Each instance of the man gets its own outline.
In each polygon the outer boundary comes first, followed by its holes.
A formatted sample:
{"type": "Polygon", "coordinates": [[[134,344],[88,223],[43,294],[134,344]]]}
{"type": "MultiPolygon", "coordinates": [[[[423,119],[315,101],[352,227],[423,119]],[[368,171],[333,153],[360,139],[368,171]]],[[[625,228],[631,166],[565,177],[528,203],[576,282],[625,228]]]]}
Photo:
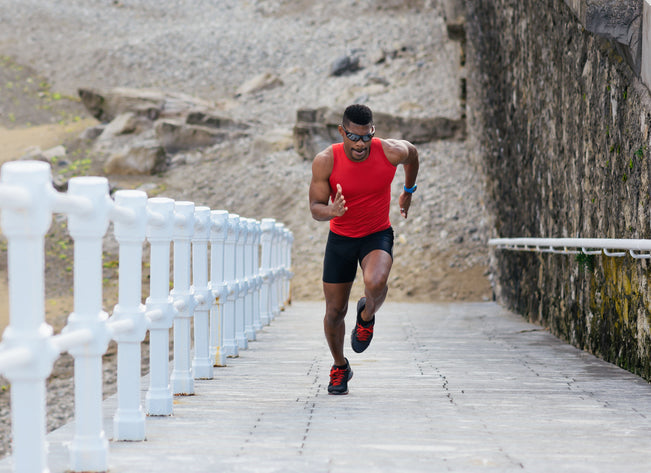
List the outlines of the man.
{"type": "Polygon", "coordinates": [[[311,214],[316,221],[330,221],[330,229],[324,257],[323,286],[326,304],[324,331],[334,362],[330,373],[329,394],[348,394],[348,382],[353,374],[348,361],[344,356],[345,319],[350,293],[355,278],[358,262],[362,270],[365,296],[357,302],[357,320],[351,335],[351,343],[354,351],[360,353],[368,347],[372,339],[376,313],[384,301],[388,291],[387,282],[392,263],[393,231],[389,218],[392,182],[398,165],[403,165],[405,176],[404,188],[398,199],[401,216],[407,217],[413,194],[416,190],[416,179],[419,167],[418,152],[412,144],[404,140],[374,138],[375,129],[371,110],[367,106],[356,104],[345,108],[342,123],[338,128],[344,143],[334,144],[317,154],[313,162],[309,198],[311,214]]]}

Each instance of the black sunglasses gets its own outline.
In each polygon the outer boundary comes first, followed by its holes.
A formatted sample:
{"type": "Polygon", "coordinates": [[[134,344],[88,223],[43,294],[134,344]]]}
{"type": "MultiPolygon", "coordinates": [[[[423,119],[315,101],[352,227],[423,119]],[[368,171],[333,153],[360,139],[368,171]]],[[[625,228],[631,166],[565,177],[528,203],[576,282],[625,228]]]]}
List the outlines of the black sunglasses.
{"type": "Polygon", "coordinates": [[[361,139],[364,143],[368,142],[374,137],[375,131],[375,127],[373,126],[369,134],[364,135],[360,135],[349,132],[342,124],[342,127],[345,133],[347,138],[352,141],[355,142],[359,141],[361,139]]]}

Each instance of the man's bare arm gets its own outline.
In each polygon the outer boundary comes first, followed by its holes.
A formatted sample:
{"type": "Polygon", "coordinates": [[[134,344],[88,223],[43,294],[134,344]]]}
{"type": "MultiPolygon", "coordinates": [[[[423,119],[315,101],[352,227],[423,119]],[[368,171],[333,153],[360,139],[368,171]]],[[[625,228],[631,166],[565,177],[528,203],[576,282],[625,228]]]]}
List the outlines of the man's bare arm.
{"type": "MultiPolygon", "coordinates": [[[[415,146],[406,140],[388,139],[384,141],[384,150],[388,160],[396,166],[402,164],[405,172],[405,181],[404,186],[411,189],[416,183],[419,167],[419,159],[418,152],[415,146]]],[[[398,200],[400,208],[400,212],[403,217],[407,218],[408,213],[411,202],[412,194],[403,190],[400,195],[398,200]]]]}
{"type": "Polygon", "coordinates": [[[341,186],[337,183],[337,191],[333,204],[329,205],[331,190],[329,179],[333,165],[333,157],[331,147],[316,155],[312,165],[312,178],[309,190],[309,196],[310,210],[313,218],[318,221],[327,221],[344,214],[347,209],[345,200],[341,186]]]}

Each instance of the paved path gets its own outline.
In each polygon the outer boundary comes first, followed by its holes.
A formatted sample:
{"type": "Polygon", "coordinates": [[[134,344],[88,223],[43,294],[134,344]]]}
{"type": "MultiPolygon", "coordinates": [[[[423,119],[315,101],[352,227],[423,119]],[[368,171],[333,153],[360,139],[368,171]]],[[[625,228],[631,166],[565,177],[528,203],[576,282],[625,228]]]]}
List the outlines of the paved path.
{"type": "MultiPolygon", "coordinates": [[[[174,417],[147,418],[147,442],[110,442],[110,472],[302,472],[512,472],[651,472],[651,385],[629,373],[563,343],[543,330],[492,303],[439,305],[386,303],[378,317],[375,339],[365,354],[347,351],[354,373],[348,396],[327,396],[328,375],[331,362],[322,334],[322,304],[296,302],[260,332],[256,341],[227,367],[216,369],[215,379],[196,381],[196,396],[176,398],[174,417]]],[[[67,425],[49,435],[51,472],[64,472],[68,464],[64,445],[72,438],[73,426],[67,425]]],[[[106,433],[110,439],[115,398],[106,401],[106,433]]],[[[9,471],[10,461],[0,462],[0,471],[9,471]]]]}

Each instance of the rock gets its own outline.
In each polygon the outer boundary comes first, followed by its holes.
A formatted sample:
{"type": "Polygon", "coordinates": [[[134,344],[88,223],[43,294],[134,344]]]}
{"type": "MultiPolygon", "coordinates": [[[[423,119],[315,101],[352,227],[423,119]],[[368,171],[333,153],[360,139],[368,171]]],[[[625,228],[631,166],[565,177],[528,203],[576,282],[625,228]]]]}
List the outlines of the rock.
{"type": "Polygon", "coordinates": [[[269,72],[266,72],[247,81],[238,88],[236,92],[236,97],[261,91],[270,89],[284,85],[283,81],[277,76],[269,72]]]}
{"type": "Polygon", "coordinates": [[[331,145],[333,141],[324,136],[320,127],[303,124],[297,124],[294,128],[294,146],[298,154],[305,160],[310,160],[314,158],[316,154],[331,145]]]}
{"type": "Polygon", "coordinates": [[[65,158],[67,155],[67,150],[63,145],[59,145],[42,152],[42,154],[48,162],[52,162],[56,159],[65,158]]]}
{"type": "Polygon", "coordinates": [[[86,129],[81,133],[79,137],[81,140],[92,141],[98,138],[103,132],[106,127],[107,126],[103,124],[98,124],[100,125],[93,126],[86,129]]]}
{"type": "MultiPolygon", "coordinates": [[[[445,139],[463,139],[466,134],[465,119],[452,119],[445,117],[421,118],[408,118],[380,112],[373,112],[378,136],[404,139],[416,144],[445,139]]],[[[294,145],[297,152],[305,159],[312,159],[320,151],[328,146],[341,140],[338,129],[343,112],[325,108],[311,109],[305,109],[297,110],[297,121],[294,127],[294,145]]]]}
{"type": "Polygon", "coordinates": [[[465,40],[465,6],[463,0],[443,0],[443,5],[444,15],[446,23],[446,27],[449,39],[457,41],[461,41],[465,40]]]}
{"type": "Polygon", "coordinates": [[[419,10],[424,8],[427,2],[424,0],[382,0],[377,2],[377,8],[381,9],[390,10],[402,10],[417,9],[419,10]]]}
{"type": "Polygon", "coordinates": [[[169,168],[172,168],[187,164],[187,157],[184,155],[179,154],[172,157],[170,161],[169,168]]]}
{"type": "Polygon", "coordinates": [[[109,140],[119,135],[129,134],[138,132],[142,126],[141,122],[133,112],[127,112],[119,115],[115,118],[106,126],[104,128],[99,138],[101,140],[109,140]]]}
{"type": "Polygon", "coordinates": [[[141,113],[153,120],[157,119],[161,114],[165,104],[165,97],[162,92],[136,89],[121,88],[117,88],[107,92],[91,89],[79,89],[78,92],[83,104],[94,117],[102,122],[109,122],[115,119],[118,115],[128,112],[136,112],[141,113]]]}
{"type": "Polygon", "coordinates": [[[34,160],[41,161],[49,163],[49,160],[44,157],[42,150],[39,146],[31,146],[26,148],[23,155],[18,160],[34,160]]]}
{"type": "Polygon", "coordinates": [[[378,84],[383,86],[388,87],[390,84],[389,80],[382,76],[370,75],[368,78],[369,83],[372,84],[378,84]]]}
{"type": "Polygon", "coordinates": [[[300,110],[297,114],[297,123],[294,130],[295,136],[295,146],[298,152],[306,159],[312,159],[317,153],[333,143],[341,142],[342,138],[337,128],[341,122],[343,111],[323,107],[315,110],[306,109],[300,110]],[[306,156],[299,150],[304,149],[309,152],[306,156]],[[306,135],[301,138],[301,134],[306,135]],[[302,145],[298,146],[301,141],[302,145]]]}
{"type": "Polygon", "coordinates": [[[406,118],[384,113],[374,113],[374,120],[379,134],[383,136],[407,140],[415,144],[445,139],[464,139],[466,134],[465,119],[452,119],[445,117],[419,118],[406,118]]]}
{"type": "Polygon", "coordinates": [[[122,113],[131,112],[138,116],[154,121],[160,118],[185,115],[194,109],[208,109],[214,107],[212,103],[185,94],[177,93],[172,94],[150,89],[121,88],[112,89],[106,92],[94,89],[79,89],[78,92],[83,104],[94,117],[103,122],[110,122],[122,113]]]}
{"type": "Polygon", "coordinates": [[[198,125],[213,128],[222,128],[245,129],[249,128],[248,124],[241,122],[237,122],[230,118],[218,115],[213,111],[201,110],[191,111],[187,116],[186,121],[187,125],[198,125]]]}
{"type": "Polygon", "coordinates": [[[130,175],[143,175],[156,173],[165,170],[167,159],[165,151],[157,141],[147,140],[131,147],[127,148],[120,152],[112,154],[105,163],[104,170],[105,174],[130,175]]]}
{"type": "MultiPolygon", "coordinates": [[[[162,159],[155,148],[159,147],[166,153],[174,153],[178,151],[211,146],[228,139],[235,139],[245,135],[244,131],[251,126],[246,123],[237,121],[219,114],[217,109],[208,102],[183,94],[170,94],[149,90],[118,88],[107,92],[100,92],[88,89],[81,89],[80,94],[86,106],[97,118],[102,119],[105,123],[87,130],[83,138],[92,140],[97,139],[93,146],[94,151],[100,155],[109,157],[104,167],[115,174],[138,174],[154,172],[160,168],[162,159]],[[142,141],[157,141],[157,146],[148,145],[143,147],[142,141]]],[[[174,165],[182,163],[178,159],[174,165]]]]}
{"type": "Polygon", "coordinates": [[[297,112],[297,121],[293,129],[294,143],[295,150],[304,160],[312,160],[317,153],[326,148],[333,143],[341,140],[338,130],[339,118],[334,126],[335,118],[332,114],[332,111],[325,107],[317,109],[299,109],[297,112]]]}
{"type": "Polygon", "coordinates": [[[632,69],[639,75],[641,71],[643,34],[642,35],[643,2],[625,2],[609,0],[576,0],[572,2],[566,2],[575,12],[586,30],[599,36],[615,41],[620,54],[625,58],[632,69]]]}
{"type": "Polygon", "coordinates": [[[211,146],[232,137],[232,133],[227,130],[211,128],[205,126],[191,125],[179,120],[159,120],[155,127],[156,137],[166,152],[173,153],[182,150],[211,146]]]}
{"type": "Polygon", "coordinates": [[[279,129],[275,129],[255,138],[253,144],[253,151],[258,155],[267,155],[275,152],[284,151],[292,148],[294,144],[293,132],[291,130],[279,129]]]}
{"type": "Polygon", "coordinates": [[[23,155],[18,160],[35,160],[45,162],[51,164],[58,158],[62,158],[66,157],[67,153],[66,149],[63,145],[59,145],[44,151],[38,146],[32,146],[26,149],[23,155]]]}
{"type": "Polygon", "coordinates": [[[65,177],[59,174],[55,174],[53,175],[53,179],[52,181],[54,189],[58,191],[59,192],[66,192],[68,187],[68,179],[65,177]]]}
{"type": "Polygon", "coordinates": [[[332,63],[330,75],[333,76],[340,76],[346,74],[350,74],[356,72],[361,69],[360,62],[360,57],[348,55],[344,55],[339,57],[332,63]]]}
{"type": "Polygon", "coordinates": [[[165,100],[163,109],[161,113],[157,118],[164,118],[181,117],[186,116],[193,111],[198,110],[211,110],[217,107],[214,103],[196,97],[181,93],[169,93],[165,95],[165,100]]]}
{"type": "Polygon", "coordinates": [[[143,184],[136,189],[142,191],[149,195],[151,192],[156,190],[160,186],[157,184],[152,182],[148,182],[143,184]]]}

